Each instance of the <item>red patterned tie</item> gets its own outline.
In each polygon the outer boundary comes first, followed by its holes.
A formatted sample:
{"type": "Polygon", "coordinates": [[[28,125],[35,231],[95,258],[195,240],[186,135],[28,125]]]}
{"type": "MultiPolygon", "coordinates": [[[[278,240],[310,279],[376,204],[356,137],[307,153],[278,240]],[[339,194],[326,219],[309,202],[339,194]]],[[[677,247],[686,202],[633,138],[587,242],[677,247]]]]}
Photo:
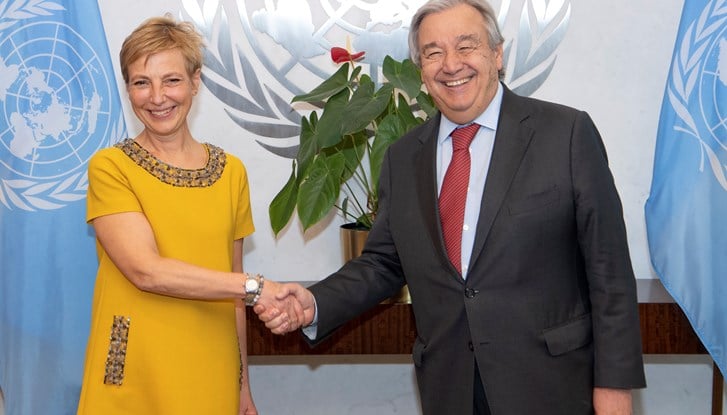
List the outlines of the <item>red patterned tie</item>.
{"type": "Polygon", "coordinates": [[[474,123],[467,126],[455,129],[451,134],[453,147],[452,158],[444,177],[439,198],[440,217],[445,245],[450,261],[461,274],[461,245],[465,206],[470,173],[470,158],[469,147],[475,135],[479,128],[478,124],[474,123]]]}

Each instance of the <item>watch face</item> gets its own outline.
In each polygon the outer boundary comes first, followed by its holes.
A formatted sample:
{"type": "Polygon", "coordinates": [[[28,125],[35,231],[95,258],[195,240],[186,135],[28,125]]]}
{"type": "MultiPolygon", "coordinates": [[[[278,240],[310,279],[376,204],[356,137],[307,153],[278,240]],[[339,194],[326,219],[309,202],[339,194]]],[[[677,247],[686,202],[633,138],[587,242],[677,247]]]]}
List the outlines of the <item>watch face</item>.
{"type": "Polygon", "coordinates": [[[255,279],[247,279],[245,283],[246,292],[251,293],[253,293],[257,291],[258,287],[258,281],[255,279]]]}

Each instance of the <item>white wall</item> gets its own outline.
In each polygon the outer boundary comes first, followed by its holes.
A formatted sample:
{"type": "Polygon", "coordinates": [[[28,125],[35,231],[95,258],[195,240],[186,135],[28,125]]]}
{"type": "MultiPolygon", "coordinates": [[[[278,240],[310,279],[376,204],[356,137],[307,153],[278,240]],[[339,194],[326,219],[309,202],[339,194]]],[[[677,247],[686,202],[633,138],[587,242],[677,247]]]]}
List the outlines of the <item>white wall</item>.
{"type": "MultiPolygon", "coordinates": [[[[599,1],[578,0],[572,2],[572,14],[566,38],[557,50],[558,58],[552,73],[536,96],[587,110],[595,120],[605,140],[614,174],[623,200],[635,273],[639,279],[653,279],[646,242],[643,207],[649,191],[655,135],[663,92],[683,0],[599,1]]],[[[312,414],[417,414],[418,410],[413,369],[407,356],[282,357],[252,357],[251,376],[255,400],[261,413],[312,414]]],[[[279,280],[316,281],[341,265],[337,228],[341,220],[333,216],[324,224],[303,235],[296,222],[277,241],[273,238],[267,217],[267,205],[288,177],[290,162],[265,151],[225,115],[223,105],[204,88],[197,100],[192,127],[197,138],[218,144],[241,158],[249,169],[256,232],[246,243],[245,268],[279,280]]],[[[646,356],[648,389],[636,393],[636,414],[708,414],[711,400],[711,361],[706,356],[646,356]]],[[[117,54],[124,36],[146,17],[171,12],[178,16],[183,8],[182,0],[127,0],[122,2],[107,0],[101,2],[101,10],[114,63],[118,65],[117,54]]],[[[263,1],[246,1],[248,8],[263,1]]],[[[134,119],[127,107],[127,122],[134,119]]],[[[138,124],[131,124],[133,132],[138,132],[138,124]]],[[[234,1],[222,1],[233,8],[234,1]]]]}

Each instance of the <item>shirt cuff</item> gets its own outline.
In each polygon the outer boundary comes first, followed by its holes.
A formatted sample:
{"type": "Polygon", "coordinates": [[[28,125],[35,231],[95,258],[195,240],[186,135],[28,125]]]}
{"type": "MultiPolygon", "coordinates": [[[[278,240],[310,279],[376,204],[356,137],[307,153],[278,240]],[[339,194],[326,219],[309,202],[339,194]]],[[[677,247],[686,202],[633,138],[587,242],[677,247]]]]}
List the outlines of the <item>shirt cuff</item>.
{"type": "Polygon", "coordinates": [[[317,332],[318,314],[317,304],[314,297],[314,316],[313,320],[310,325],[303,327],[302,330],[303,334],[310,340],[315,340],[317,336],[317,332]]]}

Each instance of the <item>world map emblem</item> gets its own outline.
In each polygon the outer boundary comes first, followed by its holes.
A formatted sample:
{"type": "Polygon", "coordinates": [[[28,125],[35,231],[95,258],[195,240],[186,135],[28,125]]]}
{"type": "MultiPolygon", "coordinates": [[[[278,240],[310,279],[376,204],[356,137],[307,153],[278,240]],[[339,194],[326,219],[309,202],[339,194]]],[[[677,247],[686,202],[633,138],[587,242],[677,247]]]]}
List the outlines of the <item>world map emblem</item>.
{"type": "MultiPolygon", "coordinates": [[[[308,91],[337,70],[328,55],[332,47],[350,47],[354,51],[365,51],[365,57],[360,63],[375,82],[379,80],[381,64],[387,54],[399,61],[408,57],[408,35],[411,18],[424,0],[281,0],[274,2],[263,0],[236,1],[203,0],[199,1],[183,1],[184,11],[180,17],[194,22],[206,39],[205,66],[202,73],[203,84],[225,105],[225,112],[239,127],[251,133],[257,143],[272,153],[287,158],[293,158],[297,151],[301,114],[290,103],[291,97],[308,91]]],[[[530,95],[542,85],[555,65],[557,47],[565,36],[571,13],[571,0],[504,0],[499,2],[497,19],[505,37],[506,84],[520,95],[530,95]]]]}
{"type": "Polygon", "coordinates": [[[87,186],[86,165],[92,154],[109,143],[110,139],[119,135],[124,128],[122,120],[112,119],[109,98],[112,92],[110,79],[93,47],[73,28],[61,22],[32,20],[29,24],[16,24],[11,28],[0,33],[0,181],[0,201],[5,207],[31,211],[57,209],[84,198],[87,186]]]}

